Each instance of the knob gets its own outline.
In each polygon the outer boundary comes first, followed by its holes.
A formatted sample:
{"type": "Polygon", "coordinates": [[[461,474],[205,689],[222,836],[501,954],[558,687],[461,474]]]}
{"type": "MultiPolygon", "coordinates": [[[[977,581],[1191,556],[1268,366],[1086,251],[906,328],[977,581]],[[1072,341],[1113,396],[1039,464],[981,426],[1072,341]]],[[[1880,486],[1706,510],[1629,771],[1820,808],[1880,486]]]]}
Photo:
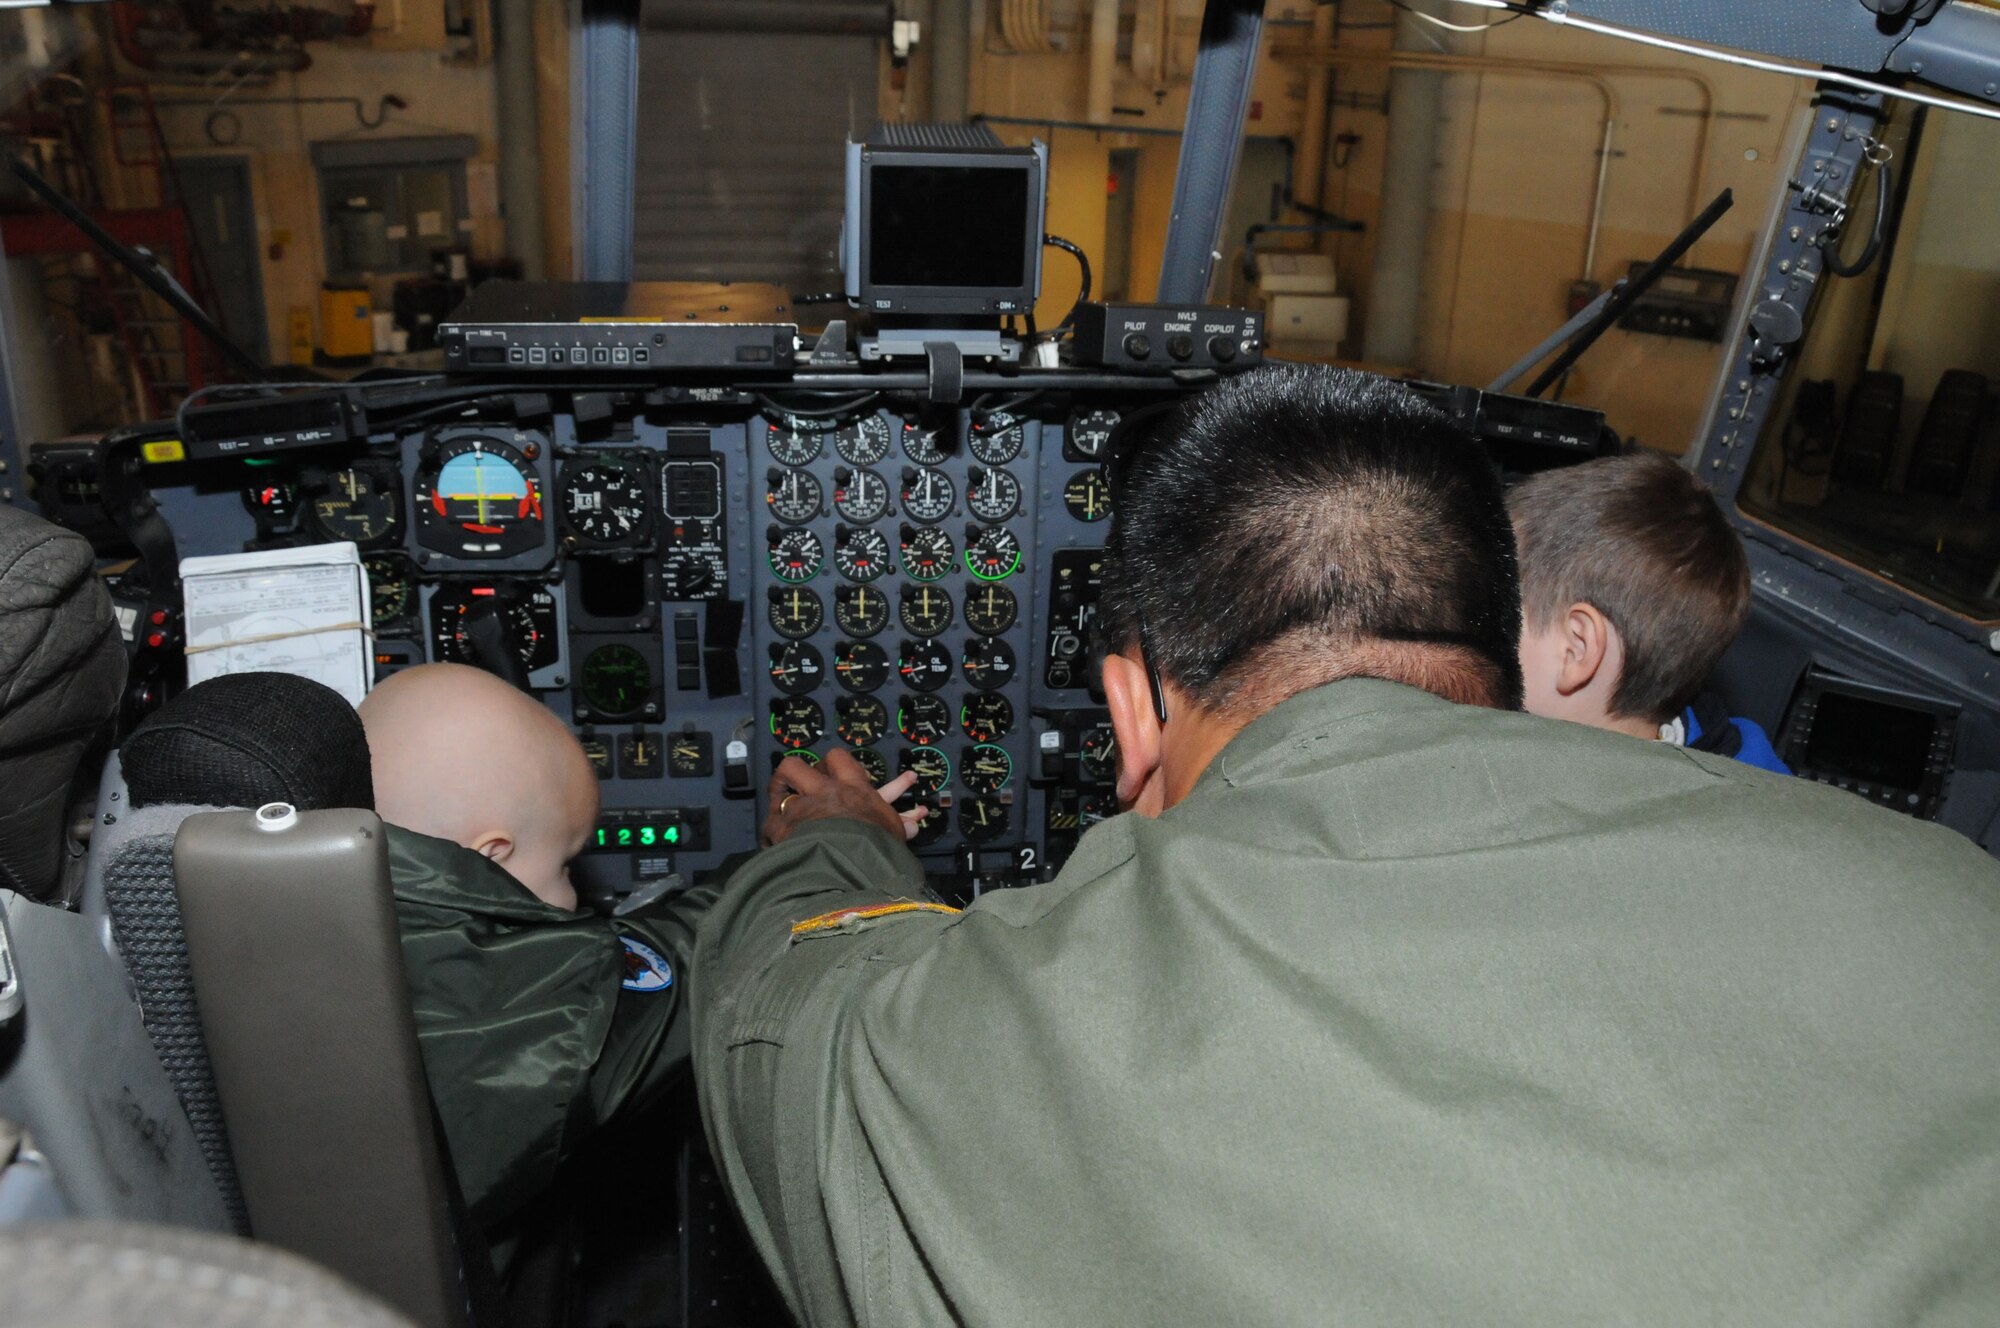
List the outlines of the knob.
{"type": "Polygon", "coordinates": [[[1189,360],[1194,352],[1194,342],[1192,337],[1185,334],[1177,334],[1170,338],[1167,344],[1168,354],[1174,359],[1184,361],[1189,360]]]}
{"type": "Polygon", "coordinates": [[[1129,358],[1136,360],[1144,360],[1150,358],[1152,350],[1150,339],[1142,333],[1132,332],[1125,337],[1122,344],[1124,351],[1129,358]]]}
{"type": "Polygon", "coordinates": [[[1208,340],[1207,347],[1210,358],[1218,363],[1230,363],[1237,355],[1237,345],[1231,338],[1221,335],[1215,335],[1208,340]]]}

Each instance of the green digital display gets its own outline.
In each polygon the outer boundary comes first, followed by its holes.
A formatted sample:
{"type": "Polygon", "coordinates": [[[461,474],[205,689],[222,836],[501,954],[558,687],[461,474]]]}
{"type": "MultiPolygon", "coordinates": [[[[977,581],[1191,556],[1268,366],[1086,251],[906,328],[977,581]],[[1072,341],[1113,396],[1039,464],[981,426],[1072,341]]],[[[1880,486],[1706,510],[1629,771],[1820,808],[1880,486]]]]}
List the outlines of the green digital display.
{"type": "Polygon", "coordinates": [[[677,818],[642,818],[624,814],[602,820],[594,830],[593,847],[601,851],[643,851],[653,849],[669,849],[679,846],[685,838],[685,828],[677,818]]]}

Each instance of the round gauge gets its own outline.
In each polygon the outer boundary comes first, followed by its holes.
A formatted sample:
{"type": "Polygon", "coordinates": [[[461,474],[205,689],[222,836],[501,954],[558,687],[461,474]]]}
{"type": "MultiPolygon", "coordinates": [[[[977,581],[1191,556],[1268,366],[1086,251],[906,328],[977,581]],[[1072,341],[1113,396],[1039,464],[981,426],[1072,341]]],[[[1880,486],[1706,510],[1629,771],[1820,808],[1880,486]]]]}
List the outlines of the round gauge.
{"type": "Polygon", "coordinates": [[[389,475],[373,469],[345,468],[334,471],[315,492],[311,509],[314,526],[331,541],[351,541],[363,548],[390,538],[401,522],[397,487],[389,475]]]}
{"type": "Polygon", "coordinates": [[[871,527],[843,527],[836,528],[835,564],[841,575],[851,581],[862,583],[874,581],[894,568],[887,538],[871,527]]]}
{"type": "Polygon", "coordinates": [[[964,610],[967,625],[975,631],[986,636],[998,636],[1013,626],[1018,617],[1018,603],[1012,591],[1001,585],[986,583],[967,589],[964,610]]]}
{"type": "Polygon", "coordinates": [[[929,523],[941,520],[950,514],[956,498],[952,480],[941,471],[934,469],[905,467],[902,473],[901,501],[904,513],[917,521],[929,523]]]}
{"type": "Polygon", "coordinates": [[[1015,659],[1010,647],[1003,642],[993,638],[980,637],[969,640],[961,657],[961,663],[970,686],[982,691],[991,691],[1003,686],[1013,678],[1015,670],[1015,659]]]}
{"type": "Polygon", "coordinates": [[[1004,465],[1020,454],[1024,443],[1024,427],[1016,417],[1003,412],[997,412],[974,424],[971,431],[969,447],[974,457],[990,466],[1004,465]]]}
{"type": "Polygon", "coordinates": [[[769,731],[781,746],[794,751],[807,747],[819,741],[825,734],[825,715],[817,703],[803,697],[788,697],[772,701],[769,710],[769,731]]]}
{"type": "Polygon", "coordinates": [[[556,603],[551,592],[539,588],[524,592],[490,584],[440,588],[429,603],[434,661],[475,664],[479,662],[465,618],[476,610],[483,611],[489,604],[497,615],[505,642],[530,671],[554,665],[561,657],[556,603]]]}
{"type": "Polygon", "coordinates": [[[808,749],[796,749],[771,753],[771,766],[774,771],[785,759],[798,759],[807,765],[816,767],[821,764],[822,758],[818,753],[808,749]]]}
{"type": "Polygon", "coordinates": [[[951,659],[945,649],[933,640],[927,640],[902,642],[897,663],[899,673],[905,685],[917,690],[927,692],[936,691],[949,681],[952,673],[951,659]]]}
{"type": "Polygon", "coordinates": [[[950,731],[950,718],[948,709],[944,701],[934,695],[903,696],[897,714],[898,731],[907,741],[921,745],[932,745],[943,741],[950,731]]]}
{"type": "Polygon", "coordinates": [[[936,637],[949,626],[953,618],[954,610],[949,594],[941,588],[927,584],[903,587],[899,599],[899,619],[905,629],[917,637],[936,637]]]}
{"type": "Polygon", "coordinates": [[[559,508],[567,529],[582,539],[598,545],[624,544],[644,537],[651,522],[650,484],[636,465],[613,459],[603,459],[566,467],[559,482],[559,508]]]}
{"type": "Polygon", "coordinates": [[[1068,451],[1081,459],[1103,459],[1107,457],[1112,434],[1121,419],[1117,411],[1106,409],[1093,409],[1073,413],[1069,418],[1067,432],[1068,451]]]}
{"type": "Polygon", "coordinates": [[[810,636],[822,626],[824,621],[824,607],[818,596],[810,590],[797,586],[771,587],[768,593],[768,616],[772,629],[788,639],[797,640],[810,636]]]}
{"type": "Polygon", "coordinates": [[[819,481],[809,473],[801,470],[772,468],[767,473],[766,504],[779,521],[796,525],[815,519],[822,510],[822,493],[819,481]]]}
{"type": "Polygon", "coordinates": [[[540,482],[532,465],[520,449],[498,438],[461,434],[437,445],[418,475],[414,492],[423,519],[418,542],[448,555],[471,558],[496,558],[521,554],[533,548],[543,539],[544,519],[540,482]]]}
{"type": "Polygon", "coordinates": [[[392,554],[379,554],[363,559],[363,567],[368,579],[371,626],[379,632],[389,625],[404,621],[413,613],[418,599],[414,566],[403,556],[392,554]]]}
{"type": "Polygon", "coordinates": [[[888,418],[880,415],[870,415],[842,427],[835,436],[836,450],[843,459],[856,466],[868,466],[878,463],[887,455],[894,440],[894,430],[888,418]]]}
{"type": "Polygon", "coordinates": [[[875,636],[887,626],[890,614],[889,603],[882,591],[866,586],[840,586],[835,589],[835,620],[840,630],[848,636],[862,638],[875,636]]]}
{"type": "Polygon", "coordinates": [[[979,843],[989,842],[1007,834],[1010,822],[1010,812],[1007,805],[994,796],[978,796],[965,801],[959,808],[959,822],[962,835],[968,842],[979,843]]]}
{"type": "Polygon", "coordinates": [[[919,797],[934,798],[950,783],[952,772],[950,759],[941,749],[928,746],[901,749],[898,756],[898,773],[915,771],[917,780],[911,791],[919,797]]]}
{"type": "Polygon", "coordinates": [[[1087,731],[1081,738],[1079,749],[1080,772],[1086,780],[1098,783],[1115,783],[1117,772],[1117,760],[1115,734],[1110,725],[1100,724],[1087,731]]]}
{"type": "Polygon", "coordinates": [[[298,512],[299,492],[295,482],[285,476],[268,474],[258,476],[243,487],[242,498],[246,510],[262,521],[282,525],[294,519],[298,512]]]}
{"type": "Polygon", "coordinates": [[[802,529],[787,529],[775,535],[769,543],[768,561],[773,574],[782,581],[797,583],[808,581],[818,574],[824,562],[824,548],[818,536],[811,531],[802,529]]]}
{"type": "Polygon", "coordinates": [[[1101,521],[1110,515],[1110,493],[1107,477],[1100,467],[1077,472],[1068,482],[1063,493],[1064,505],[1074,518],[1089,523],[1101,521]]]}
{"type": "Polygon", "coordinates": [[[934,466],[942,463],[947,453],[946,439],[941,430],[905,420],[902,431],[902,445],[905,455],[912,461],[925,466],[934,466]]]}
{"type": "Polygon", "coordinates": [[[886,756],[878,751],[863,747],[849,749],[849,753],[863,769],[871,783],[879,786],[887,782],[890,777],[890,769],[886,756]]]}
{"type": "Polygon", "coordinates": [[[922,582],[937,581],[953,569],[954,548],[950,535],[939,527],[912,528],[906,525],[901,528],[901,548],[904,571],[910,578],[922,582]]]}
{"type": "Polygon", "coordinates": [[[1078,808],[1078,828],[1085,830],[1117,814],[1119,810],[1115,795],[1099,793],[1080,797],[1078,808]]]}
{"type": "Polygon", "coordinates": [[[724,572],[715,555],[696,549],[680,548],[667,551],[660,560],[661,599],[693,599],[702,597],[721,582],[724,572]]]}
{"type": "Polygon", "coordinates": [[[882,647],[871,642],[842,641],[835,646],[834,667],[837,681],[848,690],[859,693],[876,691],[887,682],[890,661],[882,647]]]}
{"type": "Polygon", "coordinates": [[[1011,782],[1012,772],[1011,758],[1004,748],[989,742],[980,742],[964,750],[959,763],[960,778],[967,788],[980,795],[998,793],[1011,782]]]}
{"type": "MultiPolygon", "coordinates": [[[[935,843],[945,836],[948,817],[938,808],[931,808],[928,816],[918,822],[915,834],[908,841],[908,846],[913,850],[921,850],[935,843]]],[[[912,809],[918,805],[917,798],[907,795],[895,804],[898,812],[912,809]]]]}
{"type": "Polygon", "coordinates": [[[784,425],[767,423],[767,446],[772,457],[787,467],[801,467],[809,464],[820,456],[823,448],[823,431],[803,427],[803,421],[791,421],[784,425]]]}
{"type": "Polygon", "coordinates": [[[634,647],[619,642],[597,646],[586,656],[581,668],[580,694],[600,719],[613,720],[630,718],[642,712],[651,698],[653,683],[653,669],[644,655],[634,647]]]}
{"type": "Polygon", "coordinates": [[[840,696],[835,702],[836,728],[842,740],[854,747],[868,747],[884,738],[889,733],[889,718],[886,707],[882,701],[872,696],[840,696]]]}
{"type": "Polygon", "coordinates": [[[985,522],[1000,522],[1012,516],[1018,509],[1021,497],[1021,483],[1009,472],[997,467],[986,469],[974,467],[968,475],[967,505],[974,516],[985,522]]]}
{"type": "Polygon", "coordinates": [[[964,557],[967,569],[982,580],[994,581],[1003,580],[1018,570],[1022,559],[1022,552],[1018,539],[1009,529],[999,526],[992,526],[981,529],[968,528],[968,542],[964,557]]]}
{"type": "Polygon", "coordinates": [[[773,683],[779,690],[791,695],[803,695],[817,688],[824,675],[824,658],[814,646],[803,642],[794,641],[784,644],[773,644],[769,650],[769,674],[773,683]]]}
{"type": "Polygon", "coordinates": [[[874,471],[865,469],[853,470],[841,466],[834,473],[834,506],[840,516],[847,521],[863,524],[875,521],[887,512],[889,493],[886,481],[874,471]]]}
{"type": "Polygon", "coordinates": [[[1011,703],[1003,696],[987,693],[972,696],[960,707],[959,718],[961,729],[976,742],[989,743],[997,741],[1011,731],[1014,721],[1014,712],[1011,703]]]}

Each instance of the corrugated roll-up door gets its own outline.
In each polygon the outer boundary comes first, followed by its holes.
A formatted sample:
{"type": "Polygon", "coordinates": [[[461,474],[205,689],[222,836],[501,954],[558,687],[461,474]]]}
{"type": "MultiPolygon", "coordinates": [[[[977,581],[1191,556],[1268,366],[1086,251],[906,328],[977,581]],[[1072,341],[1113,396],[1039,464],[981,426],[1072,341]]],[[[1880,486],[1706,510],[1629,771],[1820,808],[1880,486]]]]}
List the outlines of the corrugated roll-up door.
{"type": "Polygon", "coordinates": [[[633,275],[640,280],[733,280],[773,282],[795,292],[837,290],[840,283],[838,245],[843,205],[844,141],[870,130],[878,119],[879,43],[889,30],[889,5],[836,0],[647,0],[640,34],[633,275]]]}

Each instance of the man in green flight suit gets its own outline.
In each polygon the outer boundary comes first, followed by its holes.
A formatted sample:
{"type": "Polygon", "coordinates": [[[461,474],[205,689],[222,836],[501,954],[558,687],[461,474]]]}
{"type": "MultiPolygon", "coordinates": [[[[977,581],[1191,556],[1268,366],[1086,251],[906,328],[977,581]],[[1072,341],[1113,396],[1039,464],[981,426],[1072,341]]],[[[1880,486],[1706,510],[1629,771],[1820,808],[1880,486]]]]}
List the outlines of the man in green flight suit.
{"type": "Polygon", "coordinates": [[[1122,468],[1103,596],[1104,685],[1120,749],[1122,814],[1090,830],[1052,884],[987,893],[961,913],[939,904],[859,768],[839,756],[777,771],[763,852],[735,874],[698,934],[693,1006],[697,1082],[713,1147],[750,1232],[793,1313],[807,1324],[2000,1323],[2000,868],[1959,835],[1730,760],[1517,714],[1519,608],[1511,539],[1498,485],[1475,448],[1402,387],[1353,372],[1296,368],[1247,374],[1172,412],[1122,468]]]}

